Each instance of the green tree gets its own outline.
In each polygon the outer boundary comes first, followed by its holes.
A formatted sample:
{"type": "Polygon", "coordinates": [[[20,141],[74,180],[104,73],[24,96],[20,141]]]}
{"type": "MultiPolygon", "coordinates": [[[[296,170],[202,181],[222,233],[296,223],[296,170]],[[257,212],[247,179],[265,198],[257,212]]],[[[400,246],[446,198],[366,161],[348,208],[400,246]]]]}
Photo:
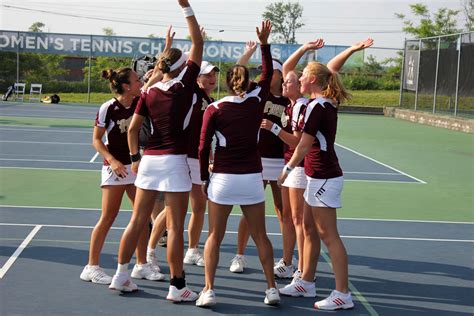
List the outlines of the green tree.
{"type": "Polygon", "coordinates": [[[279,1],[266,6],[266,7],[262,17],[271,21],[272,25],[273,40],[280,43],[292,44],[296,44],[296,31],[304,25],[301,21],[303,11],[303,7],[298,2],[284,1],[279,1]]]}
{"type": "Polygon", "coordinates": [[[404,14],[399,13],[395,13],[396,17],[402,20],[404,24],[403,31],[418,38],[430,37],[458,33],[462,31],[461,29],[457,28],[457,23],[456,19],[460,11],[446,8],[441,8],[435,13],[430,12],[427,6],[420,3],[410,5],[412,14],[416,17],[416,21],[409,20],[404,14]]]}
{"type": "Polygon", "coordinates": [[[33,32],[43,32],[43,28],[45,27],[45,24],[41,22],[34,22],[28,29],[28,31],[33,32]]]}
{"type": "Polygon", "coordinates": [[[116,34],[112,28],[110,27],[105,27],[102,29],[105,35],[110,36],[115,36],[116,34]]]}
{"type": "Polygon", "coordinates": [[[463,11],[465,18],[465,26],[467,31],[474,31],[474,1],[470,0],[464,0],[463,5],[463,11]]]}

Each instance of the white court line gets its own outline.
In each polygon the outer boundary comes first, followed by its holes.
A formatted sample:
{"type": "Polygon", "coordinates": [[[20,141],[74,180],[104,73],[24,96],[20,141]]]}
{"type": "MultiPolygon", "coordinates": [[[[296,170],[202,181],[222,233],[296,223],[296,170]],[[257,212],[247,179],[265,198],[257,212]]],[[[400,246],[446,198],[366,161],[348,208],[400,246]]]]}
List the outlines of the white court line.
{"type": "Polygon", "coordinates": [[[84,145],[91,146],[92,146],[91,143],[79,143],[61,142],[50,142],[32,141],[27,141],[9,140],[0,140],[0,143],[12,143],[31,144],[42,144],[61,145],[79,145],[86,146],[84,145]]]}
{"type": "Polygon", "coordinates": [[[36,162],[49,162],[68,163],[82,163],[87,164],[90,162],[86,161],[80,161],[62,160],[56,160],[38,159],[18,159],[4,158],[0,158],[0,161],[17,161],[36,162]]]}
{"type": "Polygon", "coordinates": [[[10,268],[22,252],[27,246],[34,237],[38,231],[42,228],[42,225],[31,225],[36,227],[34,227],[34,228],[21,244],[7,261],[4,265],[0,270],[0,279],[2,279],[6,273],[10,268]]]}
{"type": "Polygon", "coordinates": [[[0,125],[0,130],[22,131],[33,132],[37,132],[56,133],[72,133],[79,134],[77,133],[93,134],[93,131],[85,131],[79,130],[81,131],[67,130],[59,130],[53,129],[49,127],[45,127],[44,129],[36,129],[16,128],[5,128],[0,125]]]}
{"type": "Polygon", "coordinates": [[[97,151],[96,154],[93,156],[89,162],[92,163],[96,160],[99,155],[99,154],[97,151]]]}
{"type": "MultiPolygon", "coordinates": [[[[59,171],[68,171],[87,172],[100,172],[100,170],[81,169],[77,169],[57,168],[45,168],[37,167],[31,168],[33,167],[8,167],[0,166],[0,169],[10,169],[29,170],[40,170],[59,171]]],[[[83,162],[86,163],[88,162],[83,162]]]]}
{"type": "MultiPolygon", "coordinates": [[[[445,242],[473,243],[474,243],[474,240],[456,239],[450,239],[428,238],[402,237],[380,236],[361,236],[341,235],[341,238],[350,239],[361,239],[384,240],[391,240],[414,241],[422,241],[445,242]]],[[[10,223],[0,223],[0,226],[20,226],[24,227],[39,226],[51,228],[59,228],[82,229],[93,229],[95,226],[71,225],[65,225],[43,224],[40,225],[36,224],[10,223]]],[[[110,230],[125,230],[126,227],[111,227],[110,230]]],[[[275,233],[267,232],[267,235],[272,236],[281,236],[281,233],[275,233]]],[[[226,229],[226,233],[231,234],[238,234],[238,231],[227,231],[226,229]]],[[[202,230],[203,233],[207,233],[210,231],[202,230]]],[[[188,230],[183,230],[186,232],[188,230]]]]}
{"type": "Polygon", "coordinates": [[[401,175],[398,173],[392,172],[394,173],[388,172],[357,172],[345,171],[342,173],[347,174],[362,174],[379,175],[401,175]]]}
{"type": "Polygon", "coordinates": [[[423,184],[426,184],[426,182],[410,175],[395,168],[376,160],[372,158],[362,154],[356,151],[344,146],[337,143],[336,144],[336,145],[353,153],[367,159],[377,163],[388,168],[393,170],[404,175],[417,181],[423,184]]]}
{"type": "MultiPolygon", "coordinates": [[[[445,221],[416,220],[390,219],[382,219],[360,218],[347,218],[341,217],[337,220],[356,221],[369,221],[392,222],[420,223],[435,224],[454,224],[473,225],[474,222],[445,221]]],[[[39,209],[43,210],[46,209],[55,210],[78,211],[96,211],[100,213],[101,209],[95,208],[75,208],[71,207],[51,206],[36,206],[14,205],[0,205],[0,208],[39,209]]],[[[265,215],[265,217],[274,218],[278,217],[275,215],[265,215]]],[[[132,210],[121,209],[120,212],[132,212],[132,210]]],[[[242,216],[242,214],[231,213],[230,216],[242,216]]],[[[189,211],[188,214],[192,214],[189,211]]]]}

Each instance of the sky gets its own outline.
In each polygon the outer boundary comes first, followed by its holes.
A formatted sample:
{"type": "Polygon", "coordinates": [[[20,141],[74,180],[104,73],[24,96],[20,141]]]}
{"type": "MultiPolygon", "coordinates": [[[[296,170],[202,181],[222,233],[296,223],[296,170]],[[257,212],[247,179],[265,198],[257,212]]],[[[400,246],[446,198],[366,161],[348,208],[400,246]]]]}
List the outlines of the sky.
{"type": "MultiPolygon", "coordinates": [[[[188,35],[184,18],[176,0],[79,0],[0,0],[0,30],[27,31],[30,25],[38,21],[42,22],[46,25],[43,31],[57,33],[85,34],[104,35],[103,28],[110,27],[118,36],[130,36],[145,37],[151,34],[162,37],[168,25],[172,24],[176,31],[176,38],[184,38],[188,35]]],[[[371,36],[375,41],[374,47],[380,47],[385,49],[371,49],[371,54],[390,57],[395,52],[385,48],[402,48],[405,37],[412,38],[401,31],[403,24],[401,20],[395,17],[395,13],[404,13],[409,19],[411,15],[409,5],[415,3],[425,3],[433,13],[442,7],[458,10],[462,8],[462,0],[325,0],[297,0],[304,8],[302,20],[305,25],[297,32],[296,40],[300,44],[322,36],[329,45],[349,45],[371,36]]],[[[218,40],[244,42],[248,40],[256,40],[255,28],[260,22],[266,6],[275,1],[259,0],[190,0],[199,23],[206,28],[208,37],[218,40]]],[[[461,28],[464,23],[463,15],[459,14],[458,24],[461,28]]]]}

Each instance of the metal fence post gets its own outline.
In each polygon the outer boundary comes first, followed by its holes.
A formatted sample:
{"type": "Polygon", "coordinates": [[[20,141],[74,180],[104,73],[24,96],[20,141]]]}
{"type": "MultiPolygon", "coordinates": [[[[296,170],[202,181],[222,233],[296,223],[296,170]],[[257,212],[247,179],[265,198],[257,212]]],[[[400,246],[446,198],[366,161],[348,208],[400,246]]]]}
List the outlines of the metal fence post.
{"type": "Polygon", "coordinates": [[[457,70],[456,87],[455,102],[454,115],[457,116],[458,105],[459,89],[459,85],[460,65],[461,50],[462,44],[462,34],[459,35],[457,46],[458,52],[457,70]]]}
{"type": "Polygon", "coordinates": [[[88,64],[88,80],[87,103],[90,103],[90,94],[91,76],[91,68],[92,50],[92,35],[90,35],[90,50],[88,64]]]}
{"type": "Polygon", "coordinates": [[[400,76],[400,86],[399,105],[397,106],[402,107],[403,99],[403,86],[405,73],[404,69],[405,65],[406,51],[407,41],[405,37],[404,44],[404,48],[402,58],[402,64],[400,76]]]}
{"type": "Polygon", "coordinates": [[[437,112],[436,111],[436,104],[437,92],[438,74],[439,64],[440,46],[440,41],[441,37],[438,37],[437,48],[437,54],[435,78],[434,96],[433,101],[433,113],[437,112]]]}
{"type": "MultiPolygon", "coordinates": [[[[16,78],[16,82],[19,83],[19,75],[20,61],[19,56],[20,46],[18,43],[17,48],[17,54],[16,58],[17,56],[16,78]]],[[[17,37],[19,40],[20,36],[20,32],[18,32],[18,35],[17,37]]]]}
{"type": "Polygon", "coordinates": [[[419,77],[421,65],[421,46],[422,42],[420,38],[419,43],[418,62],[417,72],[416,81],[417,81],[415,95],[415,102],[414,109],[416,112],[417,108],[418,100],[419,77]]]}

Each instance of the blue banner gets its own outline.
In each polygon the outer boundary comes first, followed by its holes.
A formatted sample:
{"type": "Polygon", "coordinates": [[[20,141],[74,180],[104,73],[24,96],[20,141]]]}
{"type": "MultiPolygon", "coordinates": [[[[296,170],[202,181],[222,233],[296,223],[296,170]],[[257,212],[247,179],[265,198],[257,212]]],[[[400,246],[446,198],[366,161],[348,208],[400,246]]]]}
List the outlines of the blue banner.
{"type": "MultiPolygon", "coordinates": [[[[0,31],[0,52],[40,53],[59,54],[73,56],[89,56],[128,57],[132,58],[143,55],[156,55],[162,52],[165,45],[165,38],[149,38],[69,34],[5,31],[0,31]]],[[[245,48],[245,43],[241,42],[213,41],[206,41],[203,59],[213,62],[235,62],[241,57],[245,48]]],[[[301,61],[315,60],[326,63],[337,54],[347,48],[347,46],[335,46],[327,45],[316,52],[307,54],[301,61]]],[[[272,44],[272,57],[285,61],[300,45],[272,44]]],[[[191,41],[175,39],[172,46],[186,51],[190,49],[191,41]]],[[[249,62],[254,63],[260,63],[262,58],[258,49],[249,62]]],[[[359,59],[351,58],[354,62],[359,63],[359,59]]]]}

